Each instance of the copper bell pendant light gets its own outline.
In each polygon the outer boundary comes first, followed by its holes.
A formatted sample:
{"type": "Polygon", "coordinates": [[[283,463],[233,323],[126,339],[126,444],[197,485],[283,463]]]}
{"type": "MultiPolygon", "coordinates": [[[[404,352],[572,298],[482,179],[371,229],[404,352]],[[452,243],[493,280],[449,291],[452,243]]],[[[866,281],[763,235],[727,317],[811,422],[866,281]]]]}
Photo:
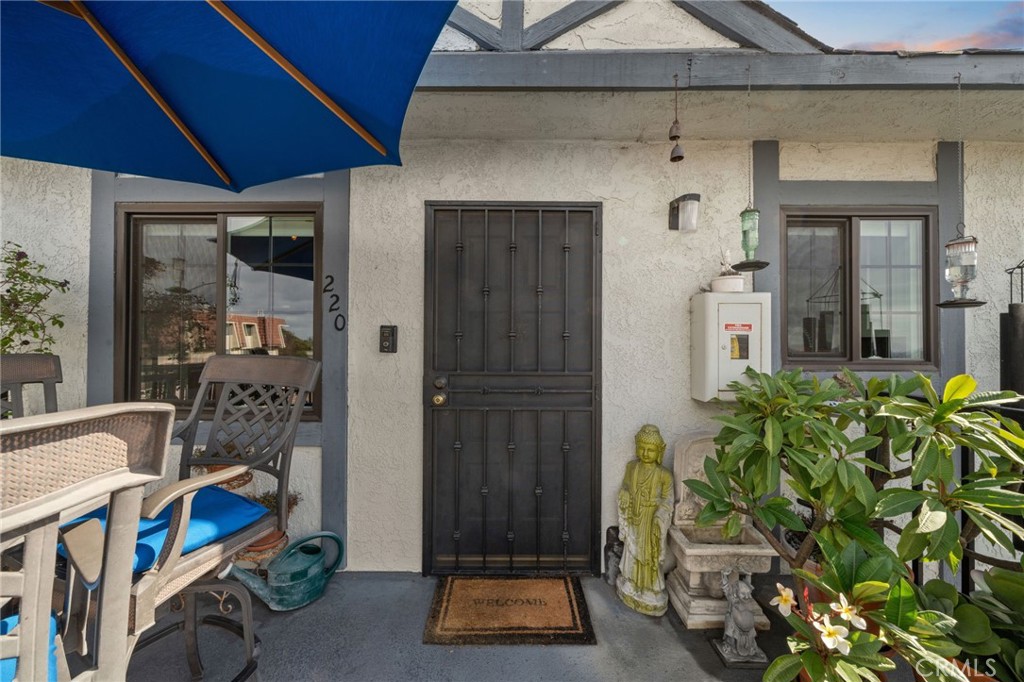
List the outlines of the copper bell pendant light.
{"type": "Polygon", "coordinates": [[[670,154],[670,162],[678,162],[684,160],[684,153],[682,148],[678,141],[681,136],[681,127],[678,117],[678,74],[674,74],[675,117],[673,122],[670,127],[669,136],[670,141],[676,142],[670,154]]]}
{"type": "Polygon", "coordinates": [[[964,209],[964,189],[962,107],[961,73],[956,74],[957,89],[957,104],[956,108],[958,136],[958,193],[959,221],[956,226],[956,236],[945,244],[945,278],[952,288],[953,298],[937,304],[941,308],[962,308],[983,306],[987,302],[969,297],[969,284],[975,279],[978,260],[977,246],[978,240],[972,236],[965,236],[964,209]]]}

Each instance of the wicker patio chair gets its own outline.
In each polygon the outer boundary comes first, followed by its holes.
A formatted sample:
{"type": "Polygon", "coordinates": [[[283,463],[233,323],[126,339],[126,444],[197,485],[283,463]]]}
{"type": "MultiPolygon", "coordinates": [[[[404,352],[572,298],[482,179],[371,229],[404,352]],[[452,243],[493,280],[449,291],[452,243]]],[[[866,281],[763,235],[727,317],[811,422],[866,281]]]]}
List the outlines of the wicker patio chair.
{"type": "Polygon", "coordinates": [[[279,504],[276,515],[244,497],[212,485],[251,471],[264,471],[277,479],[278,500],[287,500],[291,456],[300,418],[320,375],[319,361],[291,357],[224,355],[210,357],[205,364],[191,413],[174,434],[183,441],[179,481],[149,496],[143,506],[143,519],[157,520],[162,511],[167,534],[148,538],[150,549],[143,551],[143,530],[136,556],[137,577],[131,621],[132,632],[137,636],[155,623],[157,607],[179,593],[184,601],[184,620],[148,636],[140,648],[181,627],[185,632],[186,652],[193,678],[202,677],[202,666],[198,651],[196,594],[206,592],[234,594],[240,603],[240,622],[217,616],[206,616],[201,622],[227,628],[244,638],[247,663],[235,679],[243,679],[255,671],[257,654],[249,593],[240,583],[218,578],[237,552],[274,532],[287,530],[288,504],[279,504]],[[230,464],[228,469],[193,477],[193,467],[230,464]],[[206,441],[201,452],[197,446],[202,422],[206,441]],[[216,533],[199,536],[204,527],[216,527],[216,533]],[[211,415],[207,410],[210,396],[216,401],[211,415]]]}
{"type": "Polygon", "coordinates": [[[45,354],[27,353],[25,354],[8,354],[0,355],[0,414],[18,418],[24,416],[24,386],[32,384],[40,384],[43,389],[45,413],[57,412],[57,401],[56,384],[62,383],[60,356],[45,354]]]}
{"type": "Polygon", "coordinates": [[[0,677],[27,682],[71,678],[65,651],[88,649],[87,655],[76,660],[77,680],[123,680],[131,650],[128,635],[128,608],[132,583],[131,560],[134,550],[133,530],[137,525],[143,498],[143,486],[162,477],[174,414],[173,406],[154,403],[136,403],[85,408],[0,422],[0,551],[6,557],[0,579],[0,600],[4,616],[0,644],[0,677]],[[98,597],[87,629],[89,644],[65,642],[65,631],[77,638],[82,629],[77,625],[68,629],[63,621],[72,614],[52,610],[62,582],[54,577],[59,541],[68,559],[69,582],[83,580],[90,589],[98,587],[98,597]],[[105,532],[98,522],[82,524],[64,533],[59,528],[90,509],[106,505],[111,510],[105,532]]]}

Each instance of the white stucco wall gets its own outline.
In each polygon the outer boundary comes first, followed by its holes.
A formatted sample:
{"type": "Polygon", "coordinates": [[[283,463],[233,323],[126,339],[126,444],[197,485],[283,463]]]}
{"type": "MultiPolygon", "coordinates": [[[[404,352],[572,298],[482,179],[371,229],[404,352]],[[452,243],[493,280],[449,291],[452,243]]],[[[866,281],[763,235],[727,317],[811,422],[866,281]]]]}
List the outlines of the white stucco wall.
{"type": "MultiPolygon", "coordinates": [[[[978,275],[972,288],[974,296],[989,303],[985,306],[964,311],[966,331],[966,368],[978,381],[980,390],[995,390],[999,388],[999,314],[1006,312],[1010,297],[1008,276],[1004,270],[1017,264],[1024,256],[1024,180],[1024,143],[1012,144],[978,142],[965,145],[965,221],[967,232],[977,237],[979,256],[978,275]]],[[[1018,295],[1013,301],[1020,302],[1018,295]]]]}
{"type": "Polygon", "coordinates": [[[628,49],[684,49],[735,48],[739,45],[711,29],[677,6],[669,0],[627,0],[613,9],[594,18],[543,46],[542,50],[605,50],[628,49]]]}
{"type": "Polygon", "coordinates": [[[626,462],[633,457],[633,435],[645,421],[658,424],[670,444],[683,432],[711,428],[717,409],[689,399],[689,298],[718,271],[720,250],[726,246],[739,253],[738,215],[746,203],[747,143],[689,143],[685,163],[669,164],[667,144],[423,141],[403,146],[404,168],[361,169],[352,173],[350,303],[349,567],[353,570],[420,570],[422,528],[422,421],[424,234],[424,200],[599,201],[603,203],[603,387],[602,528],[615,520],[614,494],[626,462]],[[667,202],[683,191],[703,194],[698,233],[684,234],[667,230],[667,202]],[[377,352],[377,327],[383,323],[399,325],[400,351],[394,355],[377,352]]]}
{"type": "Polygon", "coordinates": [[[822,143],[780,142],[779,174],[782,181],[909,181],[934,182],[936,178],[935,160],[937,148],[935,142],[878,143],[822,143]]]}
{"type": "MultiPolygon", "coordinates": [[[[58,389],[58,403],[61,409],[85,407],[88,318],[90,209],[91,205],[91,171],[83,169],[3,157],[0,161],[0,239],[20,244],[32,259],[45,265],[47,277],[70,280],[70,289],[66,294],[54,293],[50,299],[49,310],[63,315],[65,327],[54,331],[56,342],[52,352],[60,355],[64,382],[58,389]]],[[[43,412],[41,392],[29,389],[26,414],[43,412]]]]}

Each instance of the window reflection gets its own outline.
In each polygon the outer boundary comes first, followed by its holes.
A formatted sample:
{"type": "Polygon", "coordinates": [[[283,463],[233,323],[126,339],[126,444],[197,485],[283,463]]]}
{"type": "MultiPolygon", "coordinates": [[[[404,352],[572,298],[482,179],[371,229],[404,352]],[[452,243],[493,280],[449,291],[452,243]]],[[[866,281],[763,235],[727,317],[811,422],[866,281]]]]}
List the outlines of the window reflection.
{"type": "Polygon", "coordinates": [[[314,222],[312,216],[230,216],[227,220],[227,312],[224,331],[226,352],[313,357],[313,335],[314,222]]]}

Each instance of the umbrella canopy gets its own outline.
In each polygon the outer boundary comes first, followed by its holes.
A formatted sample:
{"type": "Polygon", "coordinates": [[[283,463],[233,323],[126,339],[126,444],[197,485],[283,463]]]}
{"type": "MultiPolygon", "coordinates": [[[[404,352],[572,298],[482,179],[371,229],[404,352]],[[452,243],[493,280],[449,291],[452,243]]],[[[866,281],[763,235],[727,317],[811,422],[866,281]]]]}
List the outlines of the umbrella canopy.
{"type": "Polygon", "coordinates": [[[234,190],[304,174],[376,164],[400,164],[398,149],[401,127],[411,94],[428,54],[456,2],[452,0],[319,2],[313,1],[219,2],[160,1],[136,2],[0,2],[0,155],[206,184],[234,190]]]}

